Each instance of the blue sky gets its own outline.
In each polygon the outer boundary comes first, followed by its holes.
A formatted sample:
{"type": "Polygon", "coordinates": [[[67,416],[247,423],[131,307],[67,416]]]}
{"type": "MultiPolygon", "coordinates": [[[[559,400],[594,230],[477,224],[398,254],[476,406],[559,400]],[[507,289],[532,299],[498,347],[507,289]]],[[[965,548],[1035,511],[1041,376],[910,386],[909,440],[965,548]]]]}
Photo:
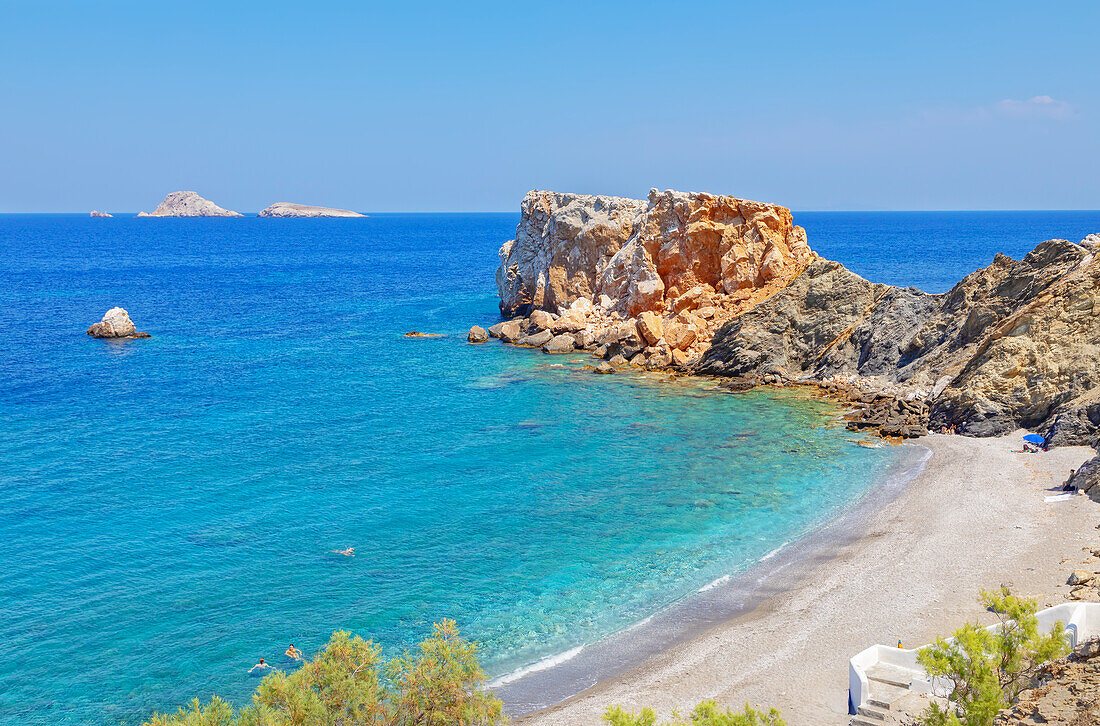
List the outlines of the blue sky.
{"type": "Polygon", "coordinates": [[[705,190],[785,204],[795,209],[1100,209],[1100,3],[746,3],[224,2],[57,3],[0,1],[0,211],[151,210],[169,190],[192,189],[229,208],[252,213],[274,201],[297,201],[372,211],[513,211],[530,188],[640,196],[651,187],[705,190]]]}

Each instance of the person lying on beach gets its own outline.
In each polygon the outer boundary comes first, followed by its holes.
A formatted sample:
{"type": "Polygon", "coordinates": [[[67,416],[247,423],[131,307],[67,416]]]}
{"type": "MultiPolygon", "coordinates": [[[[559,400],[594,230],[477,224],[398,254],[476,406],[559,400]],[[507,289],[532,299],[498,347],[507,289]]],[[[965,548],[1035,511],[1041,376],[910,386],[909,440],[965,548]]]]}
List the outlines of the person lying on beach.
{"type": "Polygon", "coordinates": [[[269,669],[272,667],[266,663],[264,658],[260,658],[259,663],[253,666],[249,671],[250,674],[267,669],[269,669]]]}
{"type": "Polygon", "coordinates": [[[343,550],[332,550],[333,553],[339,554],[350,557],[354,557],[354,547],[349,547],[343,550]]]}
{"type": "Polygon", "coordinates": [[[296,649],[294,645],[290,644],[286,650],[285,655],[295,660],[301,660],[303,656],[302,652],[300,650],[296,649]]]}

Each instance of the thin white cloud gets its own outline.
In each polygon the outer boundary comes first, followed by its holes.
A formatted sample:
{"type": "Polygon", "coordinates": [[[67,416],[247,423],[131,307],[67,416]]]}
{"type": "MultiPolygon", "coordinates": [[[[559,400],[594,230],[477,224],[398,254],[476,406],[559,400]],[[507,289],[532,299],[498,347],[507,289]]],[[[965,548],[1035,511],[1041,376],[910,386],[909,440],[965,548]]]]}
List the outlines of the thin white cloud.
{"type": "Polygon", "coordinates": [[[1047,119],[1062,120],[1076,116],[1076,110],[1067,102],[1055,99],[1048,95],[1038,95],[1026,100],[1005,99],[995,104],[994,109],[998,114],[1018,118],[1047,119]]]}

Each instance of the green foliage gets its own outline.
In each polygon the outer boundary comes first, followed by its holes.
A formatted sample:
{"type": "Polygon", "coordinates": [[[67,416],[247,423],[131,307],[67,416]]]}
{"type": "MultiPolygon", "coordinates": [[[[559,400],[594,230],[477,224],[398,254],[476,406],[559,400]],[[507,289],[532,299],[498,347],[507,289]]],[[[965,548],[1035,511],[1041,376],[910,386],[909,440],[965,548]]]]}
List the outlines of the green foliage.
{"type": "Polygon", "coordinates": [[[487,678],[478,663],[475,645],[462,639],[454,621],[445,620],[433,627],[433,635],[420,644],[418,653],[406,653],[384,663],[379,645],[346,632],[335,632],[321,653],[293,673],[275,672],[265,677],[254,694],[251,705],[235,714],[229,704],[216,697],[205,707],[196,699],[173,715],[156,715],[144,726],[445,726],[490,726],[505,723],[500,700],[480,689],[487,678]]]}
{"type": "MultiPolygon", "coordinates": [[[[731,709],[721,709],[715,701],[709,700],[698,704],[692,713],[690,722],[685,722],[677,715],[673,713],[673,720],[660,725],[663,726],[707,726],[786,726],[786,722],[780,718],[780,712],[772,707],[768,712],[754,710],[747,703],[743,711],[736,712],[731,709]]],[[[652,709],[645,708],[638,714],[625,711],[617,705],[608,708],[602,719],[611,726],[657,726],[656,715],[652,709]]]]}
{"type": "Polygon", "coordinates": [[[156,714],[145,726],[230,726],[235,723],[232,706],[215,695],[207,706],[203,706],[197,698],[192,700],[187,709],[181,707],[175,715],[164,715],[156,714]]]}
{"type": "Polygon", "coordinates": [[[1036,615],[1039,605],[1033,600],[1017,598],[1003,587],[999,593],[982,592],[982,605],[999,616],[1000,626],[991,630],[969,623],[955,632],[952,642],[938,637],[934,643],[918,652],[918,661],[930,675],[947,680],[951,685],[948,709],[934,704],[921,716],[923,726],[990,726],[996,714],[1014,701],[1040,664],[1063,655],[1069,651],[1062,622],[1056,623],[1047,634],[1040,632],[1036,615]]]}

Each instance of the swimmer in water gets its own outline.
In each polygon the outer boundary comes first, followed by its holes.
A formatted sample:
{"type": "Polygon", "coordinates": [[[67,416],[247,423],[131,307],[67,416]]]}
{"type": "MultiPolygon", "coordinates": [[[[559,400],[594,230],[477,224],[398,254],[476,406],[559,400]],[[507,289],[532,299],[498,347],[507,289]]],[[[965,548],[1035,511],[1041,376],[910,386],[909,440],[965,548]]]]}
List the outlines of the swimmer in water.
{"type": "Polygon", "coordinates": [[[302,652],[300,650],[296,649],[294,645],[290,644],[286,650],[285,655],[295,660],[301,660],[303,656],[302,652]]]}
{"type": "Polygon", "coordinates": [[[343,550],[332,550],[333,553],[339,554],[350,557],[354,557],[354,547],[349,547],[343,550]]]}
{"type": "Polygon", "coordinates": [[[272,667],[266,663],[264,658],[260,658],[259,663],[253,666],[249,671],[250,674],[267,669],[269,669],[272,667]]]}

